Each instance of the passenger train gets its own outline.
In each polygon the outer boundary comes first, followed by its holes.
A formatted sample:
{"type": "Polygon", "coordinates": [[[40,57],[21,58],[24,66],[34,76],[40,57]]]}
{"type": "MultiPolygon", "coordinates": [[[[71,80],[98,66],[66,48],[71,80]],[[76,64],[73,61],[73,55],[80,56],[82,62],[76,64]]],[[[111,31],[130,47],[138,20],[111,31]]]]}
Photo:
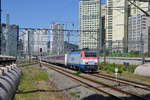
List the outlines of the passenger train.
{"type": "Polygon", "coordinates": [[[98,65],[97,67],[98,60],[96,54],[96,52],[92,50],[86,49],[81,49],[83,50],[78,50],[69,52],[63,55],[52,56],[48,56],[42,59],[42,60],[47,62],[50,63],[60,65],[64,65],[66,67],[72,68],[78,70],[86,72],[94,72],[98,70],[98,65]]]}

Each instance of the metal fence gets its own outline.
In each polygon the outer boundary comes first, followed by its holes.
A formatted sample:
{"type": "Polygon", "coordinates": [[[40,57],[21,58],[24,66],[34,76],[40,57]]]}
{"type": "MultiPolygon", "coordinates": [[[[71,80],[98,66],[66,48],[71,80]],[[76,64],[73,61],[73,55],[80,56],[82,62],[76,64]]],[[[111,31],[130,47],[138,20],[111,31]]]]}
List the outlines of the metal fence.
{"type": "MultiPolygon", "coordinates": [[[[64,28],[64,26],[56,26],[49,29],[29,28],[19,28],[18,26],[12,25],[11,26],[3,25],[2,44],[2,54],[5,55],[12,56],[16,56],[20,58],[25,58],[41,56],[56,55],[60,55],[72,50],[73,49],[79,49],[80,45],[80,33],[81,31],[86,33],[89,32],[85,37],[88,37],[86,41],[90,41],[91,38],[96,41],[96,37],[93,37],[91,33],[89,36],[89,33],[96,32],[98,31],[96,29],[95,31],[89,30],[69,30],[64,28]]],[[[103,38],[103,44],[101,48],[104,49],[100,52],[100,56],[115,57],[142,57],[140,58],[147,57],[148,55],[148,49],[144,51],[144,46],[148,48],[148,42],[141,42],[141,40],[132,41],[128,41],[128,50],[130,49],[130,51],[126,52],[124,52],[124,44],[123,46],[124,41],[105,41],[103,38]],[[137,49],[134,47],[133,51],[130,47],[129,49],[130,45],[132,46],[133,45],[137,47],[137,49]]],[[[147,41],[149,40],[148,38],[147,41]]]]}
{"type": "Polygon", "coordinates": [[[19,31],[18,51],[18,55],[17,56],[26,58],[27,57],[31,56],[32,57],[42,56],[55,55],[59,55],[64,54],[64,53],[72,50],[73,49],[78,49],[79,45],[79,32],[67,30],[61,29],[46,29],[28,28],[21,28],[19,31]]]}

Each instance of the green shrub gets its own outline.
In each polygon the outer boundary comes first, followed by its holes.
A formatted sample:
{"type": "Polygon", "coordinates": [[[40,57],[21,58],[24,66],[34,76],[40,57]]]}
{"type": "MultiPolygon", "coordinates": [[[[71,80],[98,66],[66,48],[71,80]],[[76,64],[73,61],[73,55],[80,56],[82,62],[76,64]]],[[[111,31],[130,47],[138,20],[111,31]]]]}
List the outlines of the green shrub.
{"type": "Polygon", "coordinates": [[[126,68],[128,72],[129,72],[133,73],[135,69],[137,66],[138,65],[131,65],[126,68]]]}
{"type": "Polygon", "coordinates": [[[137,66],[138,65],[131,65],[127,66],[127,67],[122,64],[117,64],[113,63],[113,64],[105,62],[102,62],[102,64],[101,62],[99,66],[101,71],[102,70],[113,72],[115,73],[115,68],[118,68],[118,73],[122,73],[126,71],[133,73],[135,69],[137,66]]]}
{"type": "Polygon", "coordinates": [[[76,75],[79,75],[83,72],[80,71],[75,72],[76,75]]]}

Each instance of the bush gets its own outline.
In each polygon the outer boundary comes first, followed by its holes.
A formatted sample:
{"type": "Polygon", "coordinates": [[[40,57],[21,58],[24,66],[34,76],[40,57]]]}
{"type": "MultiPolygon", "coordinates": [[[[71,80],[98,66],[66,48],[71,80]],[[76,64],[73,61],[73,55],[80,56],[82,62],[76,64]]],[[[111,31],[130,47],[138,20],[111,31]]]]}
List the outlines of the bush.
{"type": "Polygon", "coordinates": [[[130,65],[127,67],[122,64],[117,64],[113,63],[113,64],[105,62],[101,62],[103,63],[100,63],[100,69],[102,70],[111,71],[109,72],[114,72],[115,74],[115,68],[118,68],[118,73],[124,73],[122,72],[127,71],[133,73],[135,69],[137,66],[138,65],[130,65]]]}
{"type": "Polygon", "coordinates": [[[127,67],[127,71],[133,73],[137,66],[138,65],[131,65],[127,67]]]}
{"type": "Polygon", "coordinates": [[[139,51],[132,51],[128,53],[130,54],[130,55],[134,57],[138,57],[140,53],[139,51]]]}

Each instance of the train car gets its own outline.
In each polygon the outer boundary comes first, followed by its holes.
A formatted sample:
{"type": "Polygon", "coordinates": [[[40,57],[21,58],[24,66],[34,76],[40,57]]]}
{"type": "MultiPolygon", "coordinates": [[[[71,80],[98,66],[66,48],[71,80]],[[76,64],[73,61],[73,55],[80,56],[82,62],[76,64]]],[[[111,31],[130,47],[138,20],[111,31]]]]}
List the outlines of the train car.
{"type": "Polygon", "coordinates": [[[81,50],[83,51],[78,51],[70,52],[67,56],[67,60],[68,58],[67,64],[70,66],[72,66],[78,69],[78,70],[90,72],[88,71],[97,71],[98,70],[97,61],[96,52],[95,51],[87,50],[81,50]]]}
{"type": "Polygon", "coordinates": [[[65,65],[65,55],[58,55],[60,56],[55,56],[55,57],[54,60],[55,58],[55,63],[59,65],[65,65]]]}
{"type": "Polygon", "coordinates": [[[47,62],[48,62],[59,65],[65,65],[65,67],[67,67],[82,71],[87,72],[93,72],[98,70],[97,61],[96,52],[91,50],[87,50],[83,49],[84,50],[77,51],[73,51],[66,53],[68,54],[55,56],[46,57],[44,60],[47,62]]]}
{"type": "Polygon", "coordinates": [[[65,65],[65,56],[63,55],[55,55],[53,56],[48,56],[43,58],[42,60],[44,61],[52,64],[65,65]]]}

